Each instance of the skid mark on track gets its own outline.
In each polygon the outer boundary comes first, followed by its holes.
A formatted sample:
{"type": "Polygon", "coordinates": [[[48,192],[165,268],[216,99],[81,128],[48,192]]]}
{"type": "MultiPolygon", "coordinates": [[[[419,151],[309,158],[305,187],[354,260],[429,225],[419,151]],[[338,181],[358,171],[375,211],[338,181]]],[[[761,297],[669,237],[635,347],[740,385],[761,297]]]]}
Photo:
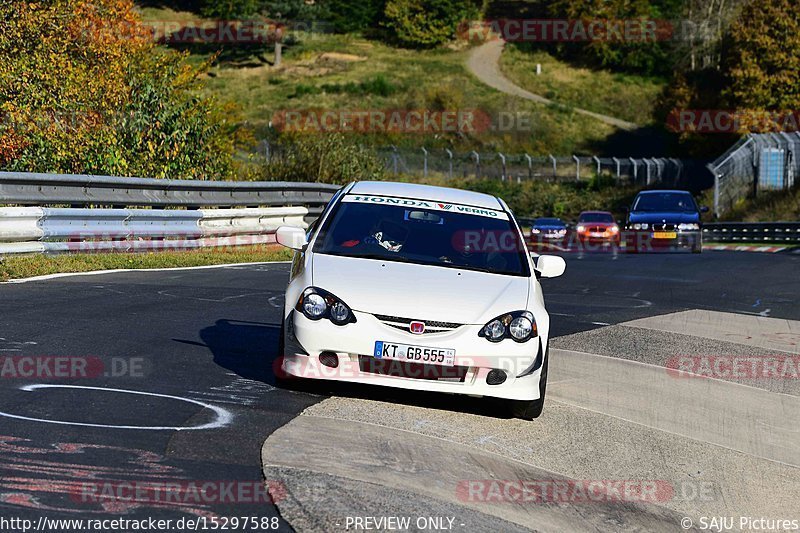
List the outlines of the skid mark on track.
{"type": "Polygon", "coordinates": [[[190,505],[177,498],[157,502],[151,501],[124,500],[111,497],[96,497],[90,491],[102,483],[117,484],[124,482],[149,483],[163,485],[167,483],[179,485],[191,480],[182,469],[167,464],[163,456],[144,450],[110,445],[61,442],[40,446],[33,445],[30,440],[12,436],[0,436],[0,505],[54,512],[73,513],[81,515],[127,515],[141,509],[169,509],[190,515],[210,517],[214,515],[205,505],[190,505]],[[100,457],[113,461],[113,466],[101,466],[96,463],[100,457]]]}

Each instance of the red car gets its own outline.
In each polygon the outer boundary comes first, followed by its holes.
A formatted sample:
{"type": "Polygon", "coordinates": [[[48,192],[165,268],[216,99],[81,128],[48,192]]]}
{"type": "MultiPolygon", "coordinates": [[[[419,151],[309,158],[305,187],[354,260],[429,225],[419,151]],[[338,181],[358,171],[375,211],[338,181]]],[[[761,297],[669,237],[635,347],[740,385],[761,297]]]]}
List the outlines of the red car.
{"type": "Polygon", "coordinates": [[[590,248],[594,246],[603,247],[619,247],[621,239],[620,229],[611,212],[597,211],[585,211],[580,214],[575,230],[575,235],[579,244],[586,248],[590,248]]]}

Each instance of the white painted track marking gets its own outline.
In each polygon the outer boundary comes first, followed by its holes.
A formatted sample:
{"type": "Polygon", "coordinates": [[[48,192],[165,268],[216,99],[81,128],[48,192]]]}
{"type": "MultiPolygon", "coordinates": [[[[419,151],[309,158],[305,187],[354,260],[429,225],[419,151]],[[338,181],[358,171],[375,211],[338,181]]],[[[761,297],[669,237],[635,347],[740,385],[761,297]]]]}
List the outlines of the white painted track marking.
{"type": "Polygon", "coordinates": [[[216,419],[211,422],[199,426],[187,427],[155,426],[133,426],[98,424],[42,419],[22,416],[4,412],[0,412],[0,416],[21,420],[61,425],[88,427],[112,429],[157,430],[180,431],[217,429],[227,426],[233,420],[233,416],[228,410],[196,400],[175,396],[146,392],[109,388],[68,385],[35,384],[21,387],[22,391],[32,392],[42,389],[77,389],[110,392],[170,399],[194,404],[210,410],[216,414],[216,419]]]}

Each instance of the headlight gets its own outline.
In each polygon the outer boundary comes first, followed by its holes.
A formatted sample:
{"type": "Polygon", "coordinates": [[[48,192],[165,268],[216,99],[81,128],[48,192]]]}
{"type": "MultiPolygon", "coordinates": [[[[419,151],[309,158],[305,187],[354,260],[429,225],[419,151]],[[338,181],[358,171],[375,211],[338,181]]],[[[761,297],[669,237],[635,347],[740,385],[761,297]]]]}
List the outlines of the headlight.
{"type": "Polygon", "coordinates": [[[512,337],[513,338],[518,341],[524,341],[529,338],[533,329],[532,321],[525,316],[521,316],[512,320],[511,324],[509,326],[509,331],[512,337]]]}
{"type": "Polygon", "coordinates": [[[327,312],[327,304],[322,296],[313,293],[308,295],[303,299],[302,308],[304,314],[309,318],[315,320],[321,318],[327,312]]]}
{"type": "Polygon", "coordinates": [[[493,342],[498,342],[504,338],[505,334],[505,326],[500,320],[496,319],[491,322],[484,327],[485,335],[487,339],[493,342]]]}
{"type": "Polygon", "coordinates": [[[649,226],[649,224],[647,223],[637,223],[633,224],[633,229],[636,230],[647,230],[649,226]]]}
{"type": "Polygon", "coordinates": [[[695,223],[682,223],[678,225],[678,229],[682,231],[694,231],[699,230],[699,224],[695,223]]]}
{"type": "Polygon", "coordinates": [[[532,234],[539,234],[540,232],[540,230],[535,228],[532,228],[531,231],[532,234]]]}
{"type": "Polygon", "coordinates": [[[577,232],[579,233],[583,233],[586,231],[586,227],[583,225],[578,225],[576,228],[577,232]]]}
{"type": "Polygon", "coordinates": [[[323,318],[327,318],[337,325],[343,325],[357,321],[350,308],[340,299],[328,292],[318,288],[310,287],[303,292],[297,303],[295,309],[303,313],[303,315],[312,320],[319,320],[323,318]]]}
{"type": "Polygon", "coordinates": [[[331,321],[337,324],[345,324],[349,318],[351,311],[342,301],[338,301],[334,303],[330,310],[330,315],[331,321]]]}
{"type": "Polygon", "coordinates": [[[487,323],[479,332],[479,336],[483,337],[492,342],[500,342],[508,337],[517,342],[525,342],[531,338],[536,337],[538,333],[536,324],[532,314],[527,311],[516,311],[496,318],[487,323]]]}
{"type": "Polygon", "coordinates": [[[619,227],[616,225],[614,225],[609,227],[609,231],[614,234],[619,232],[619,227]]]}
{"type": "Polygon", "coordinates": [[[566,229],[561,229],[556,232],[559,235],[566,235],[567,231],[566,229]]]}

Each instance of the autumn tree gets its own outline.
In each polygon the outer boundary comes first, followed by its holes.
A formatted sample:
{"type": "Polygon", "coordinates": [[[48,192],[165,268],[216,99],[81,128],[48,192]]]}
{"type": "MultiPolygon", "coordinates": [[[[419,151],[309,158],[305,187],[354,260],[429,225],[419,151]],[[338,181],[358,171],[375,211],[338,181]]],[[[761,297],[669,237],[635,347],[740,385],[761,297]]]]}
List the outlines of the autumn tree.
{"type": "Polygon", "coordinates": [[[182,54],[160,49],[141,23],[130,0],[55,0],[47,2],[21,1],[0,1],[0,137],[0,169],[8,170],[180,178],[222,178],[232,176],[234,144],[240,130],[232,120],[232,110],[201,94],[200,78],[204,69],[191,66],[182,54]]]}
{"type": "Polygon", "coordinates": [[[737,108],[773,110],[777,111],[796,110],[800,107],[800,11],[795,0],[760,0],[749,2],[742,11],[741,16],[731,25],[723,67],[729,84],[723,95],[731,105],[737,108]]]}

